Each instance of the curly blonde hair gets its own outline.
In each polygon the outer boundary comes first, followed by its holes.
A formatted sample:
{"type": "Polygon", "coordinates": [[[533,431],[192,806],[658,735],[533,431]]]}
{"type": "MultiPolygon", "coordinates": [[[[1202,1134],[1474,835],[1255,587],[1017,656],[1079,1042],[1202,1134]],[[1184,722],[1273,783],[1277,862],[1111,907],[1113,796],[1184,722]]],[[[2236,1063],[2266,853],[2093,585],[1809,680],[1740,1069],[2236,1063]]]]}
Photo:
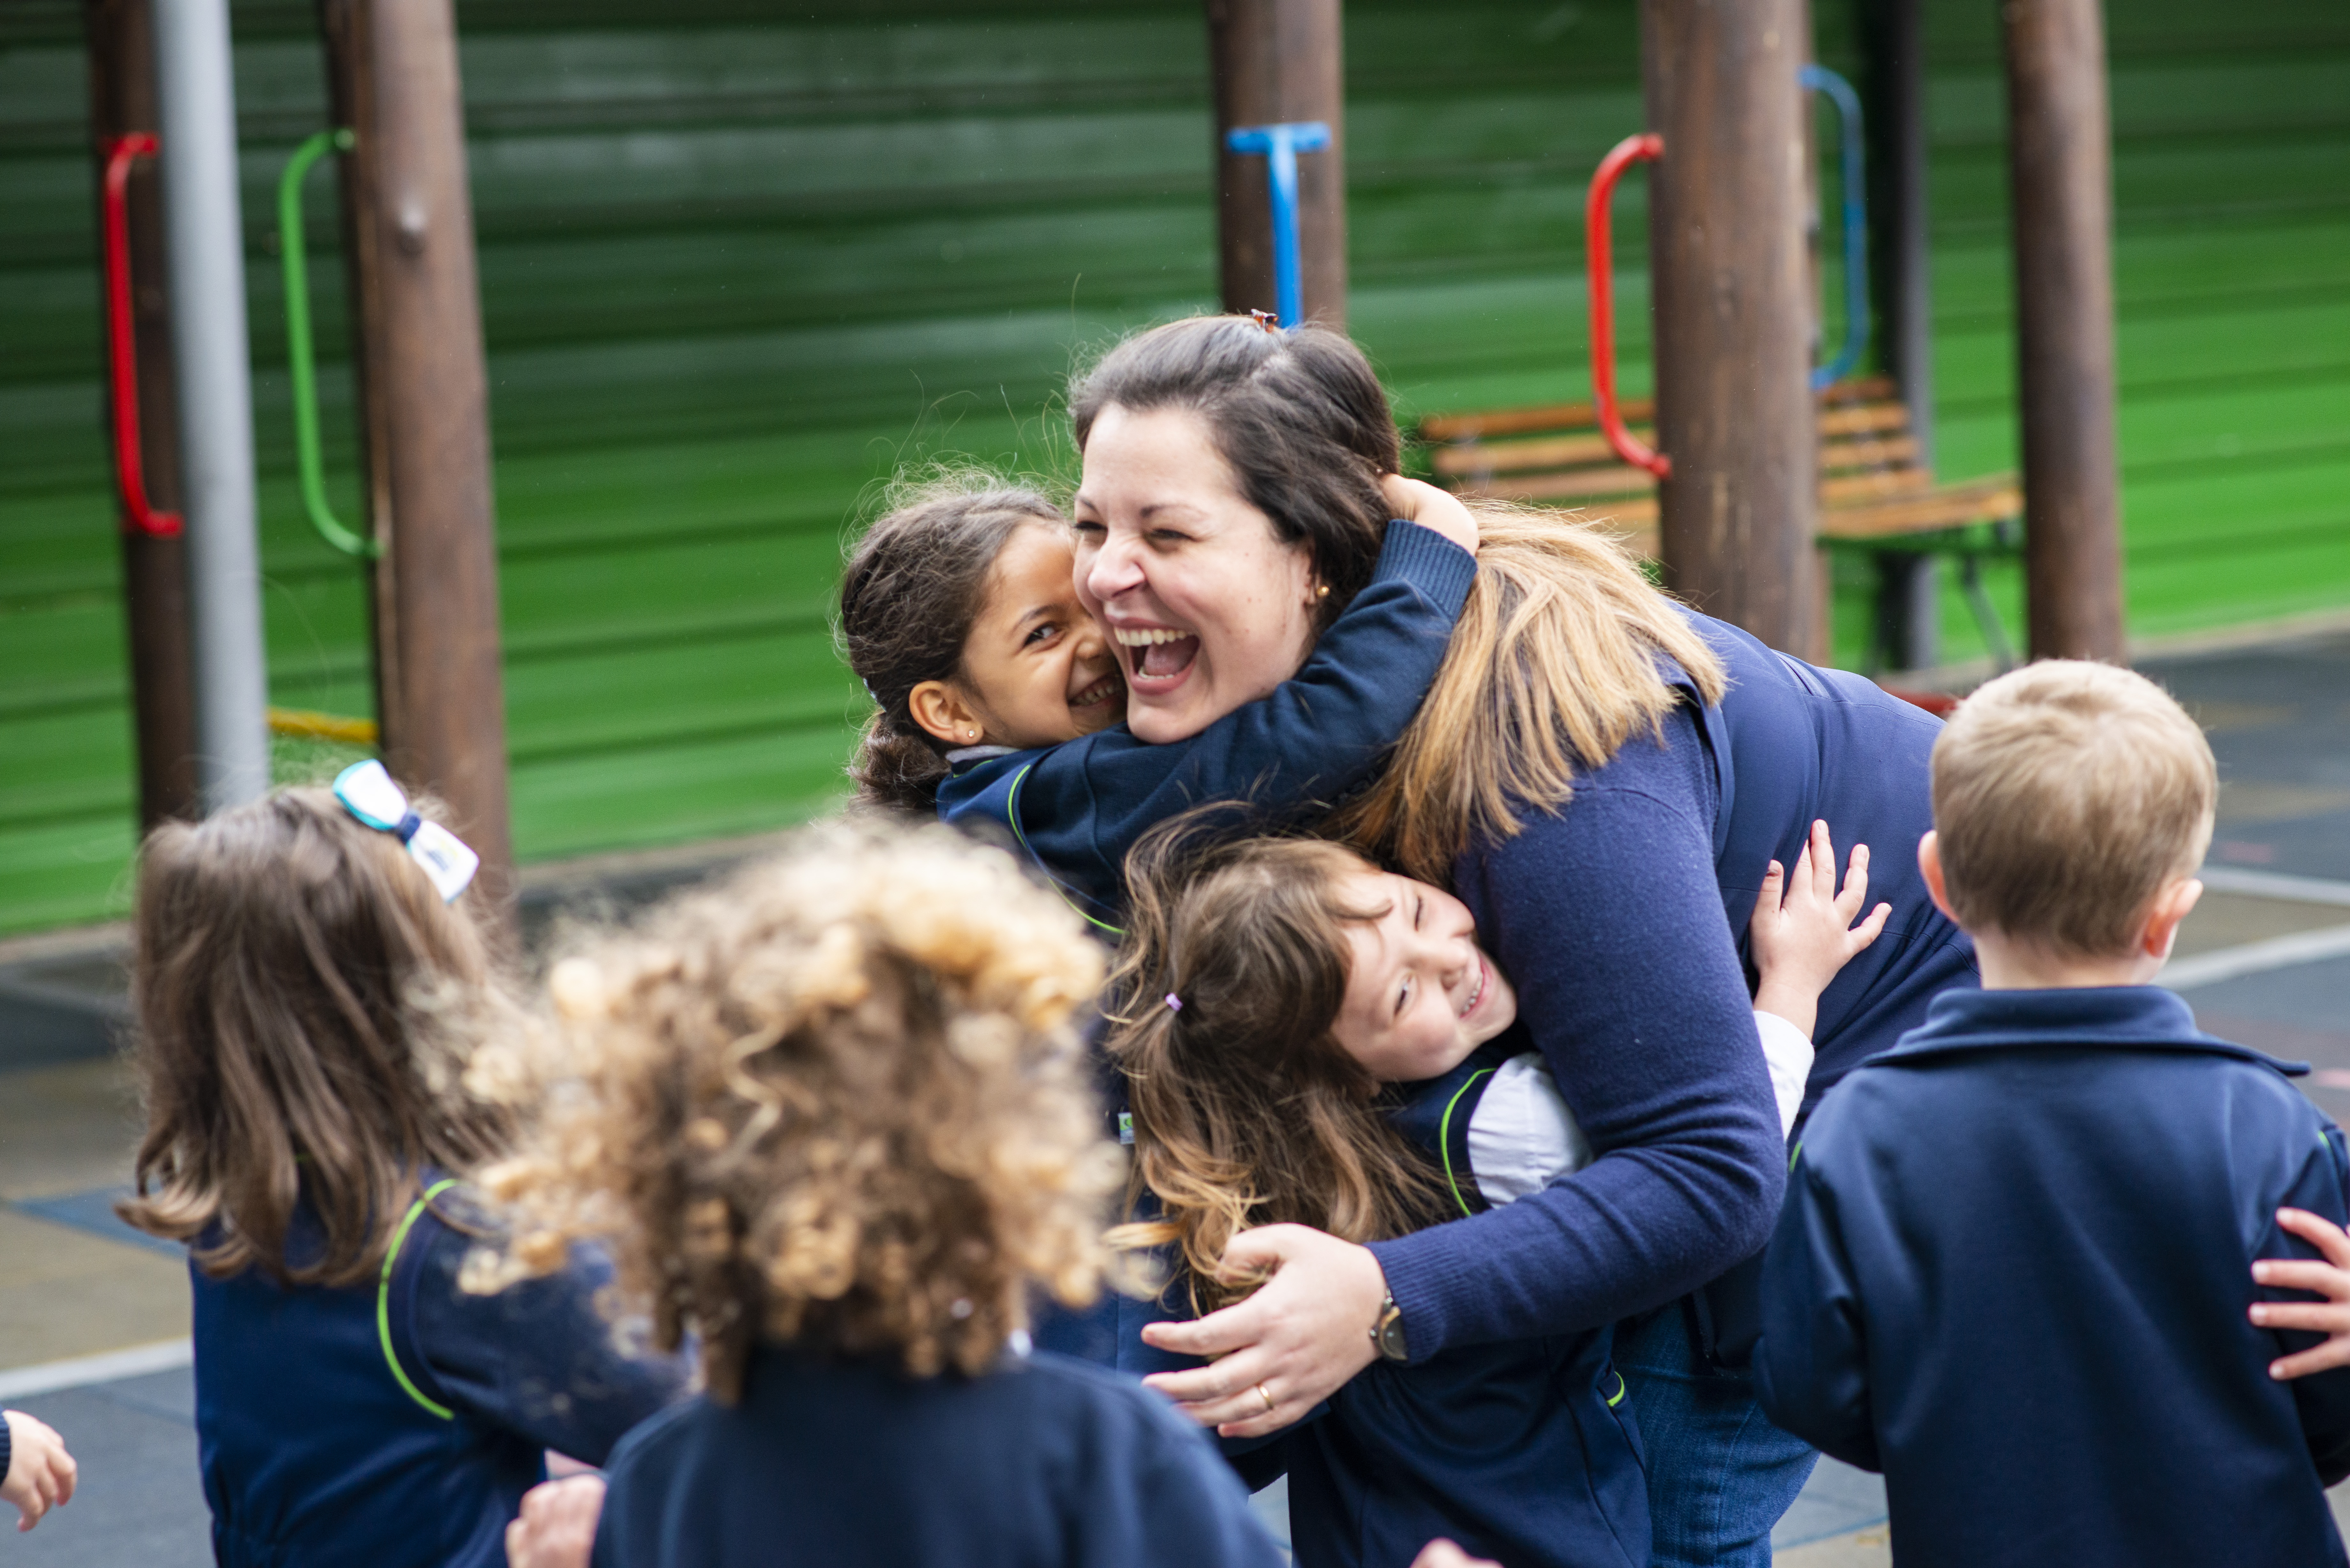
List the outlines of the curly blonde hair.
{"type": "Polygon", "coordinates": [[[749,1352],[762,1338],[847,1355],[894,1355],[915,1376],[982,1372],[1024,1324],[1032,1283],[1076,1306],[1097,1295],[1104,1257],[1100,1235],[1121,1166],[1088,1085],[1072,1019],[1097,993],[1104,961],[1073,913],[1023,875],[1010,857],[934,826],[907,828],[865,820],[806,828],[785,851],[560,962],[549,974],[558,1021],[533,1064],[504,1063],[507,1085],[540,1105],[521,1153],[484,1175],[484,1188],[514,1209],[515,1235],[501,1266],[510,1275],[561,1267],[573,1240],[598,1238],[613,1249],[623,1307],[648,1308],[660,1349],[698,1335],[706,1388],[723,1403],[737,1399],[749,1352]]]}

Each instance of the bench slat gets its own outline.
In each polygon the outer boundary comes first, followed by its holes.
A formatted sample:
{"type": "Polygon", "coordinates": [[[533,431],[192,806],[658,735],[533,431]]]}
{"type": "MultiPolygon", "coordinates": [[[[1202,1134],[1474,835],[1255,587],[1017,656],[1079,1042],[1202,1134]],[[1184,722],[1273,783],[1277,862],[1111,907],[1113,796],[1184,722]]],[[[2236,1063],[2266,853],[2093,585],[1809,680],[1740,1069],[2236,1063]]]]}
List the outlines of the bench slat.
{"type": "Polygon", "coordinates": [[[1917,497],[1830,508],[1823,511],[1818,534],[1821,539],[1840,542],[1864,541],[1933,532],[2012,519],[2021,515],[2023,499],[2013,475],[1998,475],[1953,486],[1917,497]]]}

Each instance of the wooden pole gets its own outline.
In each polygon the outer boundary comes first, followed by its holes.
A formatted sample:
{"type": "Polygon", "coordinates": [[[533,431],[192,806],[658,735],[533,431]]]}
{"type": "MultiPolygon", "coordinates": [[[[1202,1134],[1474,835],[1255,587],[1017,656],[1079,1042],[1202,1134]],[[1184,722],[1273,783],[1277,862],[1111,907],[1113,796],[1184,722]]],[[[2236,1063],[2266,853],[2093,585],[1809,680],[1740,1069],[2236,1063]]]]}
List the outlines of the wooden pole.
{"type": "Polygon", "coordinates": [[[480,885],[494,907],[510,911],[514,891],[487,399],[453,15],[449,0],[321,0],[334,113],[357,137],[342,163],[346,251],[359,338],[357,364],[369,526],[381,551],[373,574],[379,712],[386,765],[401,780],[433,792],[448,807],[451,825],[484,858],[480,885]]]}
{"type": "Polygon", "coordinates": [[[1227,311],[1277,308],[1267,157],[1229,151],[1225,136],[1235,128],[1318,121],[1328,125],[1332,140],[1326,150],[1297,154],[1299,235],[1305,318],[1343,332],[1347,322],[1341,0],[1207,0],[1214,95],[1222,300],[1227,311]]]}
{"type": "MultiPolygon", "coordinates": [[[[1934,429],[1928,176],[1929,151],[1923,0],[1876,0],[1862,6],[1865,120],[1868,134],[1872,272],[1881,362],[1900,389],[1923,467],[1934,466],[1934,429]]],[[[1887,551],[1877,556],[1879,643],[1896,668],[1918,669],[1939,663],[1939,564],[1930,553],[1887,551]]]]}
{"type": "Polygon", "coordinates": [[[1822,577],[1815,549],[1816,423],[1807,379],[1814,305],[1804,237],[1804,105],[1797,77],[1804,43],[1802,0],[1645,0],[1642,10],[1643,67],[1649,127],[1663,137],[1664,153],[1649,175],[1659,447],[1673,466],[1660,485],[1660,544],[1666,585],[1707,613],[1738,624],[1773,646],[1804,658],[1823,652],[1822,577]]]}
{"type": "Polygon", "coordinates": [[[2096,0],[2004,0],[2020,399],[2026,517],[2027,617],[2031,656],[2120,660],[2126,656],[2121,564],[2110,237],[2110,166],[2101,8],[2096,0]]]}
{"type": "MultiPolygon", "coordinates": [[[[120,527],[142,833],[171,818],[192,819],[201,815],[184,537],[151,535],[127,525],[120,527]]],[[[127,192],[140,445],[149,499],[158,511],[181,509],[179,425],[163,249],[163,221],[156,160],[143,159],[132,164],[127,192]]],[[[151,17],[148,0],[86,0],[84,14],[89,67],[94,189],[101,200],[108,146],[120,135],[158,130],[151,17]]]]}

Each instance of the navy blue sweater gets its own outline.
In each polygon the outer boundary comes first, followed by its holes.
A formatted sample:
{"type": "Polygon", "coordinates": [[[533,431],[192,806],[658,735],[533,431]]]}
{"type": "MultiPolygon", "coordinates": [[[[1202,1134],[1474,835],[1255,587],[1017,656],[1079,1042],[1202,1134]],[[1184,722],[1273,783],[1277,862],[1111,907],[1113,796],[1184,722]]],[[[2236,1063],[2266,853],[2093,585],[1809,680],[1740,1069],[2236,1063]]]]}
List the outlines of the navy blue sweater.
{"type": "Polygon", "coordinates": [[[1390,523],[1372,580],[1334,622],[1300,670],[1266,698],[1243,705],[1185,741],[1156,745],[1140,742],[1123,723],[1059,746],[991,758],[961,771],[941,786],[938,809],[949,823],[1008,826],[1087,917],[1110,929],[1119,924],[1125,855],[1149,828],[1196,804],[1243,798],[1277,815],[1330,800],[1367,780],[1411,721],[1437,672],[1475,576],[1474,557],[1432,530],[1400,520],[1390,523]]]}
{"type": "MultiPolygon", "coordinates": [[[[525,1490],[543,1479],[546,1449],[599,1464],[627,1428],[683,1394],[688,1368],[680,1361],[624,1356],[594,1299],[611,1276],[608,1264],[583,1250],[567,1271],[484,1297],[459,1290],[457,1273],[484,1223],[455,1191],[441,1193],[405,1232],[385,1281],[359,1287],[279,1286],[255,1270],[216,1281],[192,1267],[197,1425],[203,1486],[213,1514],[214,1559],[225,1568],[281,1568],[289,1563],[367,1563],[373,1568],[487,1568],[505,1563],[503,1536],[525,1490]]],[[[307,1207],[296,1209],[287,1254],[315,1257],[319,1231],[307,1207]]]]}
{"type": "Polygon", "coordinates": [[[1831,823],[1840,851],[1865,841],[1873,848],[1871,898],[1893,903],[1887,932],[1839,975],[1820,1002],[1813,1094],[1918,1021],[1934,992],[1973,982],[1971,948],[1931,906],[1915,866],[1915,843],[1931,823],[1926,763],[1939,722],[1860,678],[1804,666],[1724,623],[1690,617],[1727,665],[1731,685],[1720,707],[1706,707],[1689,683],[1659,743],[1639,737],[1577,781],[1573,799],[1556,815],[1527,811],[1517,836],[1473,846],[1456,868],[1456,890],[1477,918],[1481,941],[1517,988],[1520,1012],[1598,1157],[1588,1168],[1504,1208],[1372,1245],[1402,1314],[1414,1361],[1449,1347],[1586,1330],[1678,1299],[1762,1250],[1783,1191],[1784,1142],[1754,1026],[1742,951],[1751,909],[1769,858],[1790,865],[1815,817],[1831,823]]]}
{"type": "Polygon", "coordinates": [[[1896,1554],[1906,1568],[2045,1564],[2314,1564],[2345,1561],[2321,1488],[2350,1469],[2350,1369],[2278,1384],[2265,1366],[2315,1338],[2254,1328],[2247,1305],[2286,1296],[2252,1284],[2251,1261],[2311,1253],[2274,1223],[2285,1204],[2345,1221],[2343,1137],[2286,1082],[2291,1067],[2199,1033],[2184,1001],[2155,987],[2056,991],[1953,992],[1936,1000],[1925,1025],[1852,1075],[1821,1104],[1799,1144],[1789,1199],[1768,1254],[1757,1392],[1773,1420],[1839,1459],[1886,1474],[1896,1554]]]}
{"type": "Polygon", "coordinates": [[[753,1355],[741,1404],[729,1407],[698,1397],[631,1431],[612,1458],[592,1562],[599,1568],[743,1568],[794,1564],[839,1568],[1280,1568],[1281,1552],[1248,1511],[1246,1494],[1204,1435],[1149,1392],[1082,1364],[1044,1353],[1014,1358],[986,1376],[915,1378],[876,1362],[827,1361],[773,1346],[753,1355]]]}

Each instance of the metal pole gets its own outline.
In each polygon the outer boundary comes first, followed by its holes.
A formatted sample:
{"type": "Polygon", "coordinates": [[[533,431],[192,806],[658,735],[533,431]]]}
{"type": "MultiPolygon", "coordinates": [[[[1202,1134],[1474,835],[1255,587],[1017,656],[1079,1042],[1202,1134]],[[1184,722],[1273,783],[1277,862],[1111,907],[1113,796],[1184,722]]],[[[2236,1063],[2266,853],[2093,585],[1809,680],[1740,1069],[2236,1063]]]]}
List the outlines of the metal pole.
{"type": "Polygon", "coordinates": [[[243,248],[227,0],[168,0],[155,8],[156,73],[182,465],[200,778],[205,808],[214,811],[261,796],[271,783],[266,674],[259,589],[243,248]]]}
{"type": "Polygon", "coordinates": [[[2031,656],[2116,659],[2125,657],[2110,239],[2110,166],[2101,8],[2096,0],[2004,0],[2021,414],[2026,520],[2027,617],[2031,656]]]}
{"type": "MultiPolygon", "coordinates": [[[[184,534],[160,536],[131,526],[126,514],[120,528],[142,832],[169,818],[195,816],[200,809],[193,691],[191,674],[184,534]]],[[[151,159],[133,163],[127,194],[140,441],[150,500],[158,511],[178,512],[181,500],[178,420],[164,255],[161,199],[151,159]]],[[[151,18],[147,0],[86,0],[85,26],[88,52],[92,135],[100,187],[106,149],[119,136],[157,129],[151,18]]]]}
{"type": "MultiPolygon", "coordinates": [[[[1928,184],[1928,96],[1924,63],[1923,0],[1876,0],[1862,7],[1872,245],[1879,263],[1872,271],[1882,363],[1898,384],[1923,467],[1933,468],[1935,428],[1928,184]]],[[[1937,557],[1926,553],[1884,552],[1877,556],[1879,643],[1896,668],[1920,669],[1939,663],[1939,571],[1937,557]]]]}
{"type": "Polygon", "coordinates": [[[509,909],[514,888],[488,411],[454,21],[449,0],[322,0],[333,100],[338,119],[357,133],[342,166],[348,252],[361,337],[358,359],[370,535],[380,549],[373,575],[380,734],[386,763],[403,780],[431,791],[448,805],[452,825],[484,859],[477,883],[495,907],[509,909]]]}
{"type": "Polygon", "coordinates": [[[1270,181],[1274,177],[1271,152],[1234,149],[1230,139],[1233,130],[1318,122],[1329,128],[1327,144],[1312,151],[1306,140],[1295,145],[1296,235],[1302,296],[1299,317],[1344,331],[1347,318],[1347,286],[1341,0],[1207,0],[1216,121],[1222,299],[1226,310],[1281,310],[1270,181]]]}
{"type": "Polygon", "coordinates": [[[1646,0],[1642,11],[1643,66],[1649,124],[1665,144],[1649,182],[1658,442],[1672,467],[1659,486],[1661,549],[1666,584],[1704,611],[1740,625],[1773,646],[1801,656],[1818,657],[1823,638],[1823,583],[1816,548],[1816,422],[1808,377],[1813,303],[1804,234],[1804,105],[1797,79],[1805,35],[1801,0],[1646,0]]]}

